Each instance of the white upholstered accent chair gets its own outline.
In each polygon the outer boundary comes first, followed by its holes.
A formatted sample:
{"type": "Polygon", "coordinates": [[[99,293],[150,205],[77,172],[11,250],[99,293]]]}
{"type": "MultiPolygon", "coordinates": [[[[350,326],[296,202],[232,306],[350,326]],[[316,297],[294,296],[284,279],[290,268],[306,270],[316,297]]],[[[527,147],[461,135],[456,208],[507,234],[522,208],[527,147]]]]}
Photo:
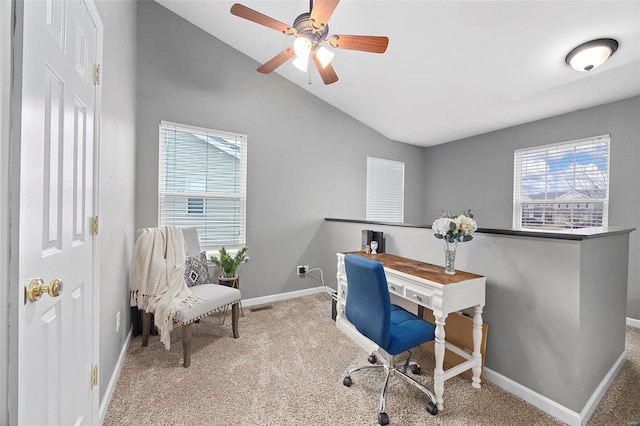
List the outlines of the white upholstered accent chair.
{"type": "MultiPolygon", "coordinates": [[[[173,328],[182,327],[183,365],[185,368],[190,366],[191,358],[192,324],[202,318],[218,311],[222,311],[231,306],[232,330],[234,338],[239,338],[238,326],[239,312],[239,305],[241,298],[240,290],[222,285],[212,283],[205,279],[205,283],[190,286],[191,293],[199,298],[199,302],[190,306],[181,306],[175,317],[176,323],[173,328]]],[[[187,260],[192,256],[196,256],[202,252],[196,228],[182,228],[186,248],[187,260]]],[[[152,313],[144,312],[143,317],[143,322],[142,346],[147,346],[150,332],[152,313]]],[[[193,281],[198,281],[202,277],[193,276],[193,281]]],[[[204,261],[206,265],[206,255],[204,261]]],[[[189,270],[187,265],[187,275],[189,270]]],[[[189,281],[189,277],[184,278],[189,281]]]]}

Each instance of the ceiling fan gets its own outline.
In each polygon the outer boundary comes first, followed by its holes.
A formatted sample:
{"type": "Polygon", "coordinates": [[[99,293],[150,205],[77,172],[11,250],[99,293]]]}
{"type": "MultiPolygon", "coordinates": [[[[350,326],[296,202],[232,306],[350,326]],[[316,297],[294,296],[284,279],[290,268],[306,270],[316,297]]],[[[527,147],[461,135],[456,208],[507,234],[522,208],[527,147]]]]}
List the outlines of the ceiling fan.
{"type": "Polygon", "coordinates": [[[378,53],[385,53],[389,40],[386,36],[340,35],[332,35],[328,37],[329,28],[328,22],[340,0],[315,0],[310,0],[310,12],[300,14],[295,20],[292,25],[288,25],[238,3],[234,4],[231,8],[232,14],[276,30],[288,35],[294,35],[296,39],[292,47],[286,49],[259,67],[257,71],[266,74],[270,73],[295,55],[298,57],[292,63],[302,71],[306,71],[309,59],[313,60],[325,84],[331,84],[337,81],[338,77],[330,62],[334,55],[325,45],[336,48],[378,53]]]}

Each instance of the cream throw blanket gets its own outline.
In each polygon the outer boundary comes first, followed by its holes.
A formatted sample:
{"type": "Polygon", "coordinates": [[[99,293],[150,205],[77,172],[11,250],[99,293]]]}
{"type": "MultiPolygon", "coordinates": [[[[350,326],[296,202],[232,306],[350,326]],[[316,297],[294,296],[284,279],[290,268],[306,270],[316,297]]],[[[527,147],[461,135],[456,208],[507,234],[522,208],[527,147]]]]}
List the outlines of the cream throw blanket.
{"type": "Polygon", "coordinates": [[[159,331],[160,338],[168,351],[170,347],[170,332],[173,327],[174,318],[180,305],[185,304],[190,306],[198,302],[198,298],[192,294],[184,280],[186,251],[184,238],[181,229],[177,227],[163,227],[159,228],[144,228],[135,243],[130,281],[131,298],[130,305],[154,314],[154,322],[159,331]]]}

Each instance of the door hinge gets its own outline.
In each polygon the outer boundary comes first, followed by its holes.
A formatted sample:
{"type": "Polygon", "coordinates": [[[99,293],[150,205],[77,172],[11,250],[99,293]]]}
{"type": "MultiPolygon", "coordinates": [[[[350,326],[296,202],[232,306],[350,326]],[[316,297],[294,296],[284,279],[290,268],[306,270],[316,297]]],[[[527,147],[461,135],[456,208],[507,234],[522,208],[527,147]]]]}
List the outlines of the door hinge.
{"type": "Polygon", "coordinates": [[[98,367],[97,365],[93,365],[91,369],[91,383],[92,387],[98,385],[98,367]]]}
{"type": "Polygon", "coordinates": [[[98,222],[98,216],[93,216],[91,222],[91,235],[93,236],[97,236],[98,234],[99,229],[98,222]]]}
{"type": "Polygon", "coordinates": [[[98,63],[95,67],[94,84],[97,85],[101,85],[101,65],[99,64],[98,63]]]}

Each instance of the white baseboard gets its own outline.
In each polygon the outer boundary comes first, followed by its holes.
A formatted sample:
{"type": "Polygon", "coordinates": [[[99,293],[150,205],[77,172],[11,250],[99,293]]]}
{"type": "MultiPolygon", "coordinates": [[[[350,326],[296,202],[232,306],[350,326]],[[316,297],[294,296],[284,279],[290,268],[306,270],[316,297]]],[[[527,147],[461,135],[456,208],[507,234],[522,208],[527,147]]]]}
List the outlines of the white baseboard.
{"type": "Polygon", "coordinates": [[[604,396],[613,381],[624,364],[626,359],[626,349],[619,357],[587,402],[581,413],[582,425],[585,425],[595,410],[598,404],[604,396]]]}
{"type": "Polygon", "coordinates": [[[243,307],[247,307],[257,305],[290,299],[304,296],[326,292],[325,287],[321,286],[313,288],[272,295],[248,299],[243,299],[242,302],[243,307]]]}
{"type": "Polygon", "coordinates": [[[622,367],[626,358],[626,351],[623,352],[591,396],[580,413],[574,411],[490,369],[485,367],[484,370],[484,378],[489,382],[522,399],[561,421],[571,426],[579,426],[586,425],[598,404],[606,392],[619,371],[622,367]]]}
{"type": "Polygon", "coordinates": [[[131,327],[125,340],[118,359],[108,385],[105,392],[105,395],[100,405],[99,412],[99,424],[102,425],[104,421],[107,411],[115,389],[115,386],[119,377],[130,342],[132,338],[133,327],[131,327]]]}
{"type": "Polygon", "coordinates": [[[484,378],[488,381],[498,386],[508,392],[524,400],[550,415],[572,426],[577,426],[581,424],[579,413],[573,411],[542,395],[492,370],[486,367],[484,369],[484,378]]]}
{"type": "Polygon", "coordinates": [[[631,327],[640,328],[640,320],[627,317],[626,321],[626,325],[631,327]]]}

